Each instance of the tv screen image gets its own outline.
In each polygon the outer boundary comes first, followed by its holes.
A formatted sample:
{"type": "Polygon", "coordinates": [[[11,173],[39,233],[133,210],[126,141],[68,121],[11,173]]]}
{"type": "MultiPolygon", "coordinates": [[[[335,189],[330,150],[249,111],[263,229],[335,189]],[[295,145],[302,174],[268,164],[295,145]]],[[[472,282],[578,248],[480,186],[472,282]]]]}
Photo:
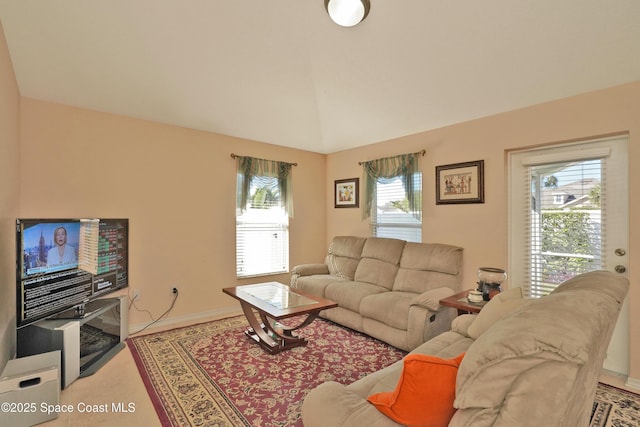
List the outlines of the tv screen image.
{"type": "Polygon", "coordinates": [[[78,267],[78,256],[80,229],[80,222],[69,221],[59,222],[27,222],[23,223],[22,236],[23,262],[22,277],[24,278],[78,267]]]}
{"type": "MultiPolygon", "coordinates": [[[[22,327],[38,320],[52,316],[75,306],[81,306],[92,299],[128,287],[128,219],[17,219],[16,224],[16,238],[17,260],[16,289],[17,326],[22,327]],[[94,268],[85,268],[82,261],[87,258],[95,260],[94,268]],[[92,238],[96,240],[97,246],[91,243],[92,238]]],[[[84,310],[77,310],[79,316],[84,310]]]]}

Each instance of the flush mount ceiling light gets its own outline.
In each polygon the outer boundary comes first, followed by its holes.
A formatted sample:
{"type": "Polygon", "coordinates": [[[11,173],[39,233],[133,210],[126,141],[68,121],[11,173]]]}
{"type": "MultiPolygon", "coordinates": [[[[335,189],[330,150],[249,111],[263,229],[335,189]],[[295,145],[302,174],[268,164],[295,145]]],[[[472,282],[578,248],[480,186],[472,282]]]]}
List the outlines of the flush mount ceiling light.
{"type": "Polygon", "coordinates": [[[346,27],[351,27],[361,22],[369,14],[370,4],[369,0],[325,0],[325,8],[333,21],[337,24],[346,27]]]}

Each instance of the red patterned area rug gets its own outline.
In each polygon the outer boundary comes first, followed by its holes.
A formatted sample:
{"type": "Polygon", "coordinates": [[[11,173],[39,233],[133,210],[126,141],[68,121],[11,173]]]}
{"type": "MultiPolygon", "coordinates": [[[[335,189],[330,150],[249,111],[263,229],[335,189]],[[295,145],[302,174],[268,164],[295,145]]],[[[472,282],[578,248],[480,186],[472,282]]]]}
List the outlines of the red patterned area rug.
{"type": "Polygon", "coordinates": [[[309,344],[270,356],[258,345],[243,334],[248,325],[244,316],[240,316],[163,332],[130,338],[128,344],[158,415],[163,426],[303,426],[300,417],[301,404],[308,391],[327,380],[347,384],[389,365],[402,358],[406,353],[365,335],[346,329],[320,318],[297,332],[309,340],[309,344]]]}
{"type": "MultiPolygon", "coordinates": [[[[273,355],[266,354],[263,349],[243,334],[249,324],[243,316],[230,318],[143,336],[129,338],[128,344],[158,415],[163,426],[302,426],[300,415],[301,404],[308,391],[323,382],[332,380],[347,384],[393,363],[403,357],[406,353],[367,336],[318,318],[299,333],[309,340],[309,344],[273,355]]],[[[640,427],[640,395],[599,383],[593,408],[590,427],[640,427]]]]}

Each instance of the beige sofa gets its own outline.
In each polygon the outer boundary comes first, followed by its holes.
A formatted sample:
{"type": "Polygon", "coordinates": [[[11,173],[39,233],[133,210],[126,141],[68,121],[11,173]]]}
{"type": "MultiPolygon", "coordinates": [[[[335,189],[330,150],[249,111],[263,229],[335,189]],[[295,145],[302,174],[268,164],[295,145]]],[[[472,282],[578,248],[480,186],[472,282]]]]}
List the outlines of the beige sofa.
{"type": "Polygon", "coordinates": [[[449,329],[457,311],[439,305],[440,300],[461,290],[462,249],[454,246],[439,244],[412,243],[396,239],[368,237],[338,236],[333,239],[324,263],[299,265],[293,268],[290,286],[337,302],[339,307],[321,312],[322,317],[379,339],[401,349],[410,351],[434,336],[449,329]]]}
{"type": "MultiPolygon", "coordinates": [[[[548,296],[515,304],[512,291],[504,292],[501,299],[493,298],[478,315],[463,315],[454,320],[451,330],[432,339],[414,350],[411,354],[426,354],[448,359],[465,353],[454,380],[455,400],[452,405],[457,409],[448,423],[450,427],[470,426],[519,427],[535,426],[574,427],[588,426],[596,387],[607,348],[623,301],[630,283],[622,276],[611,272],[597,271],[578,276],[565,282],[548,296]]],[[[303,403],[302,416],[305,427],[344,426],[395,427],[399,425],[366,400],[372,394],[394,390],[403,370],[403,360],[348,385],[331,382],[322,384],[310,392],[303,403]]],[[[426,380],[415,390],[423,390],[443,386],[426,380]]]]}

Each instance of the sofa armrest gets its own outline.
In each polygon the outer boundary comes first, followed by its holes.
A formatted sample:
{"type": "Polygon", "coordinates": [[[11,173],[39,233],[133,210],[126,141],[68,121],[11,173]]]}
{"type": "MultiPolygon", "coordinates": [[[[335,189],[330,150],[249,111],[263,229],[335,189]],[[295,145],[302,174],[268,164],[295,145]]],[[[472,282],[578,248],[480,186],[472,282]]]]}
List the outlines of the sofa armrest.
{"type": "Polygon", "coordinates": [[[452,322],[451,326],[451,330],[460,334],[469,338],[468,329],[476,318],[477,318],[477,314],[464,314],[455,318],[452,322]]]}
{"type": "Polygon", "coordinates": [[[344,385],[331,381],[321,384],[310,392],[304,400],[302,407],[302,420],[305,427],[346,427],[350,426],[357,427],[364,426],[387,427],[396,427],[400,426],[382,413],[360,395],[348,389],[344,385]]]}
{"type": "Polygon", "coordinates": [[[418,295],[411,300],[411,305],[416,305],[424,307],[431,311],[439,311],[442,307],[439,302],[442,299],[454,295],[455,291],[447,287],[441,287],[424,292],[418,295]]]}
{"type": "Polygon", "coordinates": [[[308,276],[318,274],[329,274],[329,270],[327,265],[323,263],[313,263],[311,264],[303,264],[295,266],[291,271],[291,274],[295,274],[299,276],[308,276]]]}

